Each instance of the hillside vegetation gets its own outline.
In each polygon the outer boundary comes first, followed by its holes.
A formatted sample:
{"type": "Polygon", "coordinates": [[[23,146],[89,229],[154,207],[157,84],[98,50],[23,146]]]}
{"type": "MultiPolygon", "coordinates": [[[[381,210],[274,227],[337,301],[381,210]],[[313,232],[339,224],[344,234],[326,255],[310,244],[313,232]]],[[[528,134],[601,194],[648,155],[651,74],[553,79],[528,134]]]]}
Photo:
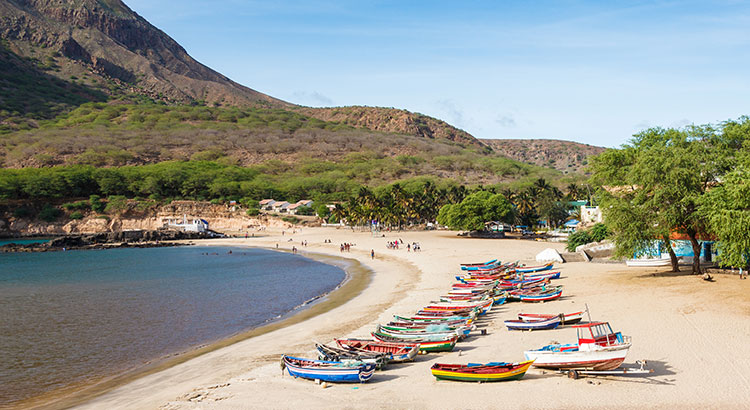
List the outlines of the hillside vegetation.
{"type": "Polygon", "coordinates": [[[480,140],[490,147],[498,154],[522,162],[556,169],[566,174],[578,173],[583,172],[591,157],[604,152],[606,148],[569,141],[542,139],[484,139],[480,140]]]}

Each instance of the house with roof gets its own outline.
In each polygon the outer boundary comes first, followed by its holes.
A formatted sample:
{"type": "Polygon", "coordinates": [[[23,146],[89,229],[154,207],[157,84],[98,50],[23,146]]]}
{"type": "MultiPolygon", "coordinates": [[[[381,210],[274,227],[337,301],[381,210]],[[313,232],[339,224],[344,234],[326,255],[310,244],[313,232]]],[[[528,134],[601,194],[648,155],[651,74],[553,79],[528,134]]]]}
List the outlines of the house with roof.
{"type": "Polygon", "coordinates": [[[188,218],[187,215],[183,215],[183,218],[166,218],[162,220],[163,226],[164,228],[178,230],[186,232],[205,232],[209,231],[209,223],[204,219],[194,217],[188,218]]]}
{"type": "Polygon", "coordinates": [[[265,199],[260,201],[259,202],[259,209],[268,211],[272,210],[272,208],[273,204],[277,202],[273,199],[265,199]]]}
{"type": "Polygon", "coordinates": [[[286,201],[275,201],[270,207],[272,212],[278,213],[282,213],[286,212],[288,207],[292,204],[286,201]]]}

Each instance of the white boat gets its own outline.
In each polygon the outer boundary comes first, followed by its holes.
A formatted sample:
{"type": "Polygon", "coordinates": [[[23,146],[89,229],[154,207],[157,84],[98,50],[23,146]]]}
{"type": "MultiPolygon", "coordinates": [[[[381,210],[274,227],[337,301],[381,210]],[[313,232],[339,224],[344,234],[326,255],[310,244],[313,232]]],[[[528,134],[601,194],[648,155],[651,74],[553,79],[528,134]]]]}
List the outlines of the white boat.
{"type": "Polygon", "coordinates": [[[652,267],[671,266],[671,258],[653,258],[651,259],[631,259],[626,261],[626,265],[630,267],[652,267]]]}
{"type": "Polygon", "coordinates": [[[624,336],[619,332],[614,333],[607,322],[596,322],[573,326],[578,331],[578,344],[552,344],[535,350],[525,351],[524,354],[527,360],[534,360],[533,366],[543,368],[561,370],[567,369],[612,370],[617,368],[623,363],[631,345],[630,337],[624,336]]]}

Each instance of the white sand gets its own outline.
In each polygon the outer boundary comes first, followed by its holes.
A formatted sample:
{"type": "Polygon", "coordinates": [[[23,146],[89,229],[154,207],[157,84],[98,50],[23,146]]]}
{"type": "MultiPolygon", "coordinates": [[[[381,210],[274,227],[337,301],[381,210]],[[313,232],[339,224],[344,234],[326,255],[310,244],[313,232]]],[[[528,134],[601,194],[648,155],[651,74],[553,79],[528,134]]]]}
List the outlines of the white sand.
{"type": "Polygon", "coordinates": [[[564,277],[556,282],[565,285],[563,299],[543,304],[506,304],[495,309],[480,325],[487,324],[487,336],[474,336],[459,344],[454,352],[419,356],[416,363],[390,366],[364,385],[332,385],[325,389],[313,382],[281,375],[278,358],[284,353],[314,357],[313,340],[329,342],[335,337],[367,336],[377,323],[388,321],[393,314],[408,314],[447,291],[460,262],[477,262],[491,259],[518,260],[534,265],[533,255],[550,246],[561,250],[563,245],[519,240],[487,240],[458,238],[451,232],[388,233],[386,238],[374,238],[368,233],[355,233],[347,229],[307,228],[293,236],[295,243],[277,234],[265,238],[213,241],[209,243],[290,248],[294,246],[310,252],[339,255],[338,243],[349,242],[357,244],[345,257],[357,259],[375,271],[373,282],[361,295],[334,309],[312,319],[216,350],[160,372],[148,375],[115,389],[81,406],[85,408],[204,409],[286,408],[305,409],[342,408],[681,408],[749,408],[750,394],[750,282],[719,274],[716,283],[709,283],[692,276],[651,276],[655,269],[631,269],[623,265],[576,263],[558,265],[564,277]],[[483,384],[436,381],[428,370],[434,362],[453,363],[523,360],[523,350],[542,346],[550,341],[575,342],[575,331],[569,328],[534,332],[508,332],[501,321],[515,317],[519,311],[557,313],[581,310],[587,302],[594,320],[610,321],[614,329],[634,338],[626,363],[645,358],[656,372],[648,377],[571,379],[532,368],[521,381],[483,384]],[[397,238],[422,244],[422,253],[386,249],[385,242],[397,238]],[[301,248],[299,240],[308,240],[309,247],[301,248]],[[370,260],[370,249],[376,250],[376,260],[370,260]]]}

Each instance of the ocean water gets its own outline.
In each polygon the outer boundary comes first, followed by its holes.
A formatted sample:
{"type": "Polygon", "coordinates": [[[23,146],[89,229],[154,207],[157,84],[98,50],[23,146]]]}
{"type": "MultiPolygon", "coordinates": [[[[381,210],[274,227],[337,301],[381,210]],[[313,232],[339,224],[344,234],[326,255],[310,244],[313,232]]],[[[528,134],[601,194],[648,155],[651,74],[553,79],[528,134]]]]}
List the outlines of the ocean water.
{"type": "Polygon", "coordinates": [[[20,245],[25,245],[35,243],[45,243],[50,241],[50,239],[34,238],[36,239],[0,239],[0,246],[6,245],[7,244],[14,243],[20,245]]]}
{"type": "Polygon", "coordinates": [[[137,368],[149,362],[239,333],[286,314],[307,301],[333,289],[343,281],[345,273],[342,269],[307,259],[301,256],[256,249],[209,247],[175,247],[171,248],[132,249],[0,254],[0,407],[57,389],[88,382],[137,368]]]}

